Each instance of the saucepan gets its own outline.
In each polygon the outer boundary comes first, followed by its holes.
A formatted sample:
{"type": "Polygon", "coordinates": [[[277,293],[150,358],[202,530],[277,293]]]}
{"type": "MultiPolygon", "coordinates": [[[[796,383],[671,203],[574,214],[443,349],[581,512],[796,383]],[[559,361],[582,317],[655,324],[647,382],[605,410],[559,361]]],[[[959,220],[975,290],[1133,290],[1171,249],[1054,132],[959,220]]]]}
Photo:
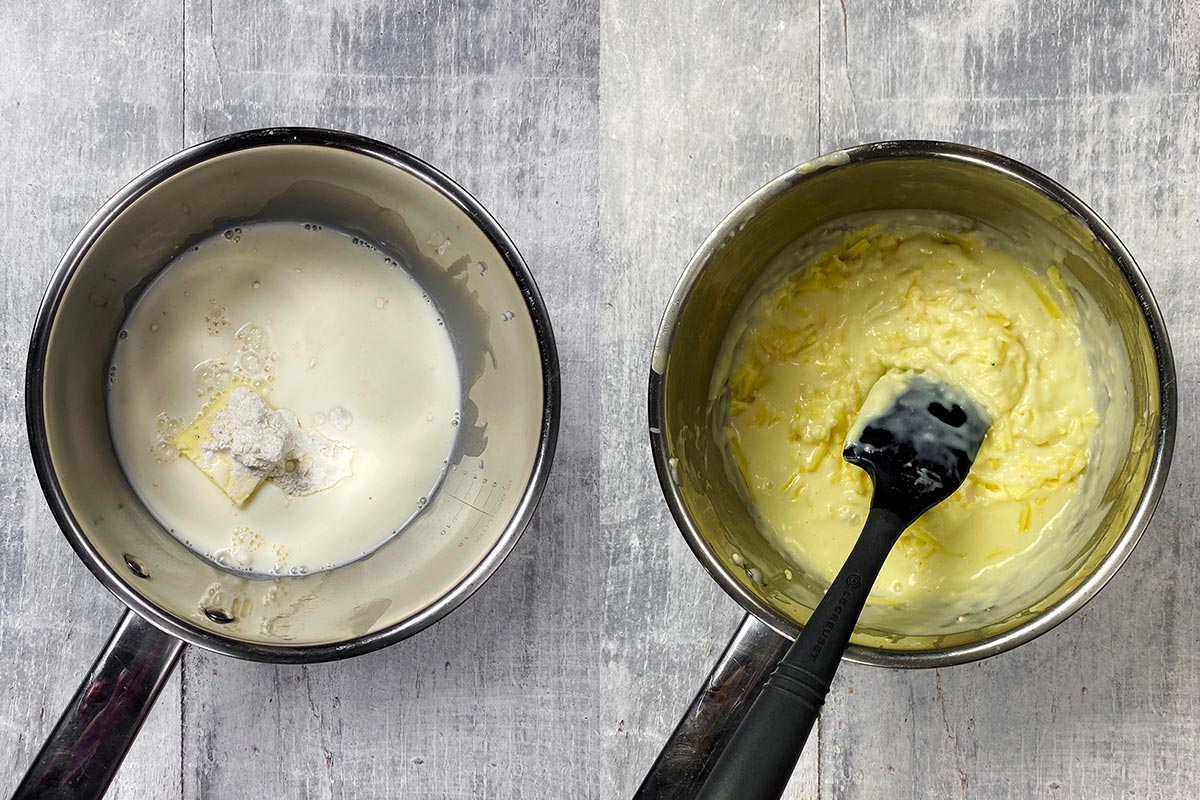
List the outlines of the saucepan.
{"type": "Polygon", "coordinates": [[[17,798],[101,796],[186,643],[234,657],[271,662],[313,662],[359,655],[402,640],[439,620],[469,597],[502,563],[529,522],[545,484],[556,441],[560,408],[559,369],[550,322],[532,275],[513,243],[480,203],[441,172],[401,150],[354,134],[292,127],[238,133],[191,147],[143,173],[104,205],[72,242],[50,283],[34,327],[27,368],[26,402],[29,437],[36,470],[53,514],[80,559],[129,608],[15,794],[17,798]],[[462,420],[446,479],[418,517],[370,556],[330,571],[253,581],[201,557],[168,534],[140,500],[118,462],[107,422],[105,383],[110,356],[124,319],[144,286],[180,251],[239,222],[309,219],[361,237],[404,261],[440,308],[450,332],[462,381],[462,420]]]}
{"type": "Polygon", "coordinates": [[[1165,484],[1176,427],[1175,373],[1167,332],[1151,291],[1129,252],[1096,213],[1052,179],[1009,158],[967,146],[927,141],[894,141],[857,146],[810,161],[768,183],[735,209],[702,244],[675,287],[655,342],[649,381],[649,430],[655,464],[668,506],[691,549],[712,576],[747,612],[744,622],[645,779],[639,798],[692,797],[763,682],[810,614],[822,591],[766,543],[727,470],[714,430],[709,390],[720,348],[734,315],[774,257],[810,231],[851,214],[874,210],[925,209],[962,215],[1004,231],[1052,231],[1065,248],[1064,264],[1116,327],[1130,367],[1120,382],[1132,405],[1128,434],[1101,505],[1086,518],[1090,531],[1070,565],[1036,603],[983,616],[969,629],[946,634],[920,630],[876,630],[860,625],[844,657],[852,662],[885,667],[942,667],[992,656],[1025,643],[1058,625],[1092,598],[1124,563],[1147,526],[1165,484]]]}

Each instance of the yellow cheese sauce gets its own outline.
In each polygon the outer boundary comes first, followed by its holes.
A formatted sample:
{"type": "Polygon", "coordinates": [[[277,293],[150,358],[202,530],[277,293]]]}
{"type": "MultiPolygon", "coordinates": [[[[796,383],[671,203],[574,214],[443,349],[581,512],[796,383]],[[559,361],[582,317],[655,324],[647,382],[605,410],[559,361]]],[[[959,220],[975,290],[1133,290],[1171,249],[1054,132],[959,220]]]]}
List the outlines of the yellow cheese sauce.
{"type": "Polygon", "coordinates": [[[899,607],[933,627],[951,627],[960,614],[988,609],[1044,580],[1064,563],[1067,539],[1091,533],[1075,523],[1088,511],[1089,492],[1082,492],[1100,419],[1076,297],[1049,257],[1039,263],[1004,247],[996,234],[967,225],[926,225],[895,221],[848,232],[838,245],[792,263],[790,271],[763,291],[743,311],[743,324],[732,332],[728,370],[714,381],[714,396],[726,410],[718,433],[740,476],[764,538],[791,564],[825,586],[833,579],[858,536],[870,503],[871,484],[865,473],[842,460],[841,448],[869,390],[890,369],[929,373],[968,392],[992,415],[993,423],[964,486],[913,524],[895,546],[872,590],[870,605],[899,607]]]}

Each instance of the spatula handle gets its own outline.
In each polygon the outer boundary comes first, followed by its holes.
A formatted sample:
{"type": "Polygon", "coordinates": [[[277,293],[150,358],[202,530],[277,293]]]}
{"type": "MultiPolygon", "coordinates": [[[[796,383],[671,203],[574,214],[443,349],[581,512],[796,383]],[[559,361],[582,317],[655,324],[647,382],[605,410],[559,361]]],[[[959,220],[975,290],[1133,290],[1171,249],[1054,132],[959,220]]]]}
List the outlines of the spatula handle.
{"type": "Polygon", "coordinates": [[[698,796],[698,800],[776,800],[782,795],[828,692],[830,684],[874,582],[893,544],[909,523],[892,512],[873,508],[850,555],[794,644],[774,670],[728,744],[698,796]]]}

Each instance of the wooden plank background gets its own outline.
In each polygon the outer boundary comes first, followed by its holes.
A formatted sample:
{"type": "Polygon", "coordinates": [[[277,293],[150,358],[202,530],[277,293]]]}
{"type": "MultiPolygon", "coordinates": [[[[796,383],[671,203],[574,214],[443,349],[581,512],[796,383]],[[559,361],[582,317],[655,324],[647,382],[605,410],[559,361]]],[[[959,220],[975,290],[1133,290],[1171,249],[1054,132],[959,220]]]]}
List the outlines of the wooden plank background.
{"type": "Polygon", "coordinates": [[[495,577],[458,612],[410,641],[357,660],[299,668],[249,664],[190,650],[153,712],[109,796],[121,798],[394,798],[618,798],[630,795],[741,615],[690,556],[660,500],[644,434],[644,388],[650,340],[678,272],[706,232],[749,191],[799,161],[839,146],[896,136],[947,138],[1001,150],[1051,174],[1090,202],[1124,238],[1157,290],[1175,345],[1182,419],[1173,474],[1157,518],[1125,569],[1091,605],[1051,634],[990,662],[923,673],[848,667],[839,675],[819,736],[789,788],[788,798],[1190,798],[1200,794],[1200,617],[1192,600],[1200,587],[1200,549],[1193,538],[1199,297],[1192,287],[1200,236],[1200,14],[1191,2],[853,0],[467,3],[408,0],[144,0],[116,5],[94,0],[6,0],[0,48],[0,509],[0,725],[0,793],[9,793],[118,617],[118,604],[90,576],[55,529],[31,470],[23,425],[22,370],[31,320],[52,267],[81,223],[129,177],[183,146],[233,130],[271,124],[313,124],[354,130],[407,148],[456,177],[498,217],[530,261],[553,315],[563,362],[565,415],[553,479],[535,523],[495,577]]]}

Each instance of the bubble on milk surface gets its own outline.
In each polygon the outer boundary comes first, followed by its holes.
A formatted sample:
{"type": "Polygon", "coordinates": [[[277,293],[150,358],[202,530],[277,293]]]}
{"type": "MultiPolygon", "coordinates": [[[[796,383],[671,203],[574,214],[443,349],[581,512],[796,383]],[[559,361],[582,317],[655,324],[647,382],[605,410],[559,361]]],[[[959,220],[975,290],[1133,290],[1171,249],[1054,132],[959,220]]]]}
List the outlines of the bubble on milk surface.
{"type": "Polygon", "coordinates": [[[234,378],[234,369],[223,359],[216,358],[203,361],[195,365],[193,369],[193,383],[198,397],[209,399],[232,385],[234,378]]]}
{"type": "Polygon", "coordinates": [[[269,330],[264,327],[251,323],[242,326],[235,335],[235,351],[227,357],[215,357],[199,362],[193,369],[193,379],[196,395],[201,398],[210,399],[236,383],[247,384],[262,394],[266,394],[274,382],[272,364],[278,355],[272,350],[269,330]]]}
{"type": "Polygon", "coordinates": [[[269,346],[270,340],[270,333],[263,327],[253,323],[246,323],[236,332],[235,337],[240,349],[251,350],[261,350],[269,346]]]}
{"type": "Polygon", "coordinates": [[[183,420],[179,418],[173,418],[164,412],[159,414],[155,423],[155,429],[151,447],[151,452],[158,463],[170,463],[178,457],[179,453],[174,441],[183,428],[183,420]]]}
{"type": "Polygon", "coordinates": [[[350,412],[339,406],[329,411],[328,420],[337,430],[345,430],[353,422],[353,418],[350,412]]]}
{"type": "Polygon", "coordinates": [[[259,355],[253,351],[248,351],[241,354],[238,359],[238,366],[244,373],[252,375],[257,374],[264,369],[264,365],[259,355]]]}

